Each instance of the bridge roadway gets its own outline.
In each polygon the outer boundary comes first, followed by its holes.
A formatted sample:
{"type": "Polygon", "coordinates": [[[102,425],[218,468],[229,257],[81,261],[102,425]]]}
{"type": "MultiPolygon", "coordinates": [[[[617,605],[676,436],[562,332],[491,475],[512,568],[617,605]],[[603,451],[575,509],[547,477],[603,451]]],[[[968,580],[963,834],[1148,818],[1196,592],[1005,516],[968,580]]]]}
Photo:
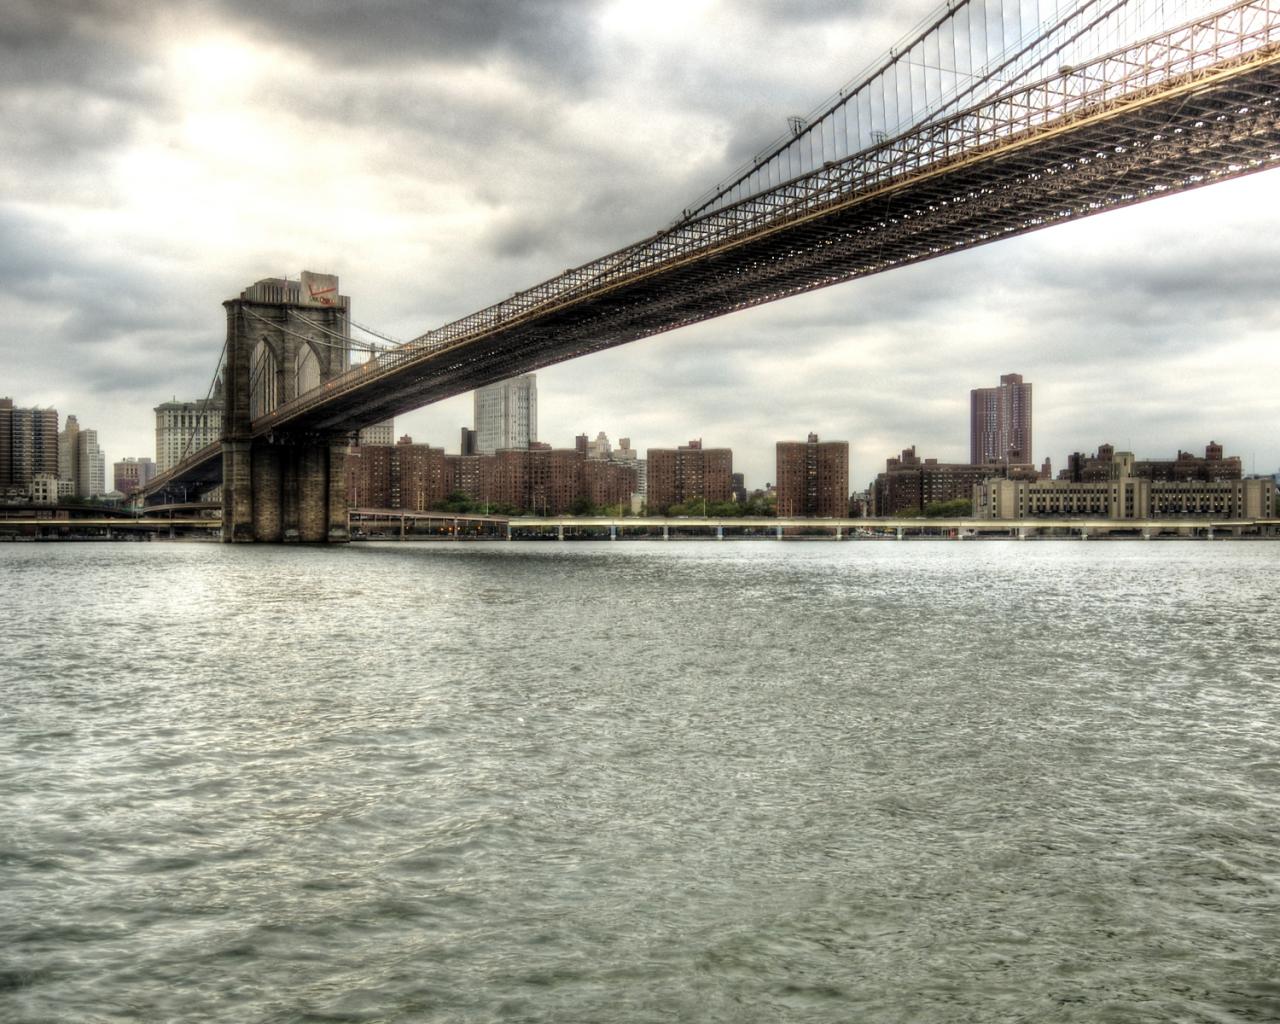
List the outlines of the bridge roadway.
{"type": "Polygon", "coordinates": [[[0,518],[0,538],[17,530],[42,536],[53,533],[68,534],[89,531],[110,537],[114,533],[186,533],[192,531],[212,532],[221,530],[222,520],[221,515],[214,517],[189,518],[115,517],[102,517],[67,519],[32,517],[0,518]]]}
{"type": "Polygon", "coordinates": [[[204,532],[219,531],[222,524],[221,507],[219,503],[197,502],[149,506],[144,516],[131,509],[106,506],[69,505],[0,507],[0,537],[12,536],[17,533],[27,536],[89,532],[96,536],[118,532],[186,533],[191,531],[204,532]]]}
{"type": "MultiPolygon", "coordinates": [[[[1247,0],[1172,31],[998,95],[974,107],[920,125],[838,161],[732,204],[692,216],[655,235],[392,349],[251,421],[252,437],[353,430],[511,376],[728,313],[1063,222],[1280,165],[1280,0],[1247,0]]],[[[148,493],[186,484],[203,487],[220,480],[220,446],[211,444],[148,486],[148,493]]]]}

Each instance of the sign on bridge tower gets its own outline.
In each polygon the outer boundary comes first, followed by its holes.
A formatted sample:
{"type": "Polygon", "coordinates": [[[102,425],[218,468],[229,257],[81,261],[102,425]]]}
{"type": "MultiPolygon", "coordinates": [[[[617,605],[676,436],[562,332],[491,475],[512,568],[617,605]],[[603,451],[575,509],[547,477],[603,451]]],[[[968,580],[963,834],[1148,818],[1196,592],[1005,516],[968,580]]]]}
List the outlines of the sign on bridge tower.
{"type": "Polygon", "coordinates": [[[253,421],[299,396],[323,387],[349,367],[350,340],[349,297],[339,294],[336,276],[304,272],[299,281],[265,278],[223,304],[227,312],[226,394],[223,447],[223,540],[229,542],[344,542],[348,540],[345,462],[350,432],[281,429],[254,436],[253,421]]]}

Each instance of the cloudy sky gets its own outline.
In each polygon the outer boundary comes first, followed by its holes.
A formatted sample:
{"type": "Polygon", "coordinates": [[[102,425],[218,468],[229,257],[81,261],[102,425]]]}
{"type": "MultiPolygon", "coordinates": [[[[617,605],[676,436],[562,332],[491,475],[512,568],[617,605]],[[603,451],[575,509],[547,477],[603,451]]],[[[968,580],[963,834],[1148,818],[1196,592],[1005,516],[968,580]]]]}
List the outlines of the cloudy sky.
{"type": "MultiPolygon", "coordinates": [[[[337,272],[358,321],[401,339],[414,336],[659,229],[717,179],[892,46],[935,6],[914,0],[452,0],[5,0],[0,17],[0,291],[4,304],[0,392],[23,405],[53,406],[98,429],[108,460],[154,454],[154,405],[204,395],[224,337],[222,302],[259,277],[337,272]]],[[[774,479],[773,442],[807,433],[851,441],[853,484],[862,487],[902,447],[945,460],[967,460],[968,390],[1017,371],[1034,384],[1036,461],[1107,442],[1155,457],[1218,440],[1260,473],[1280,467],[1280,299],[1280,171],[1271,171],[748,311],[538,372],[541,439],[567,446],[580,431],[630,437],[636,447],[671,446],[695,438],[731,448],[751,487],[774,479]]],[[[400,418],[397,430],[456,452],[458,429],[472,418],[469,395],[400,418]]]]}

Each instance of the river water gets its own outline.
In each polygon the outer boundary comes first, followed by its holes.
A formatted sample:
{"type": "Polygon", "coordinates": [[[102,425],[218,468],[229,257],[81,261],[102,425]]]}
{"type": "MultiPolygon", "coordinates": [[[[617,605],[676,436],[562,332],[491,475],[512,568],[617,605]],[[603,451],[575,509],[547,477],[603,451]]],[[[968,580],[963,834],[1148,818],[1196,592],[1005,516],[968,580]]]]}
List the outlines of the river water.
{"type": "Polygon", "coordinates": [[[659,542],[363,544],[335,550],[181,544],[0,544],[0,1022],[609,1021],[1107,1022],[1280,1021],[1280,544],[1240,542],[659,542]]]}

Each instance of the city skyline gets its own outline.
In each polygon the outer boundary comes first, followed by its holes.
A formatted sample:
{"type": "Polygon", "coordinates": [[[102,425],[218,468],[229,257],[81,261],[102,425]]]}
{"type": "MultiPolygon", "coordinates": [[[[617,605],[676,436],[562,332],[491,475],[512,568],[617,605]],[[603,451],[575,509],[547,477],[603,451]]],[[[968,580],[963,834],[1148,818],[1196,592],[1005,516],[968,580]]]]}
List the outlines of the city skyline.
{"type": "MultiPolygon", "coordinates": [[[[787,114],[810,109],[893,43],[935,5],[906,3],[887,13],[851,5],[775,13],[764,4],[522,6],[517,14],[443,3],[427,37],[407,4],[371,25],[330,11],[327,32],[280,36],[266,16],[230,3],[132,11],[87,5],[77,19],[42,4],[19,10],[0,80],[6,147],[0,281],[12,313],[3,391],[28,406],[52,406],[95,424],[111,457],[151,455],[156,404],[205,395],[224,333],[221,302],[258,278],[308,269],[340,273],[356,319],[405,339],[651,232],[781,128],[787,114]],[[224,155],[227,132],[251,143],[251,157],[232,164],[224,155]]],[[[1272,473],[1280,463],[1272,382],[1280,376],[1270,270],[1280,252],[1280,177],[1272,171],[755,309],[541,371],[541,434],[559,446],[581,431],[631,437],[640,449],[677,446],[693,435],[729,449],[753,488],[773,479],[773,440],[815,433],[851,441],[851,486],[864,487],[889,455],[909,445],[956,462],[965,459],[969,392],[1013,368],[1037,385],[1036,456],[1055,460],[1110,438],[1121,448],[1160,455],[1216,438],[1242,457],[1246,472],[1272,473]]],[[[470,394],[398,418],[398,430],[447,449],[471,417],[470,394]]]]}

